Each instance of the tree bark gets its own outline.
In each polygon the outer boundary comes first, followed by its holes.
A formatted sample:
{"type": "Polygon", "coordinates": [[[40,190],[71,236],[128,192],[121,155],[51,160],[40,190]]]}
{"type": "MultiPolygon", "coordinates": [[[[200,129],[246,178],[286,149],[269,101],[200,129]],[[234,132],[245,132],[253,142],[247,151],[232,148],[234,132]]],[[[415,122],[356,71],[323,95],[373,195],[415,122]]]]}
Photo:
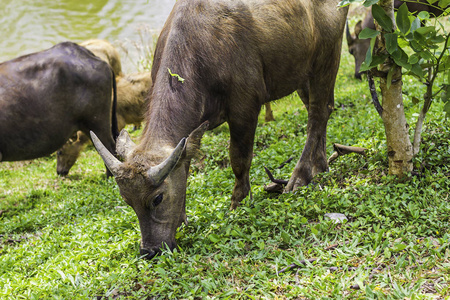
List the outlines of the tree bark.
{"type": "MultiPolygon", "coordinates": [[[[412,171],[413,167],[412,161],[413,155],[413,150],[408,131],[408,126],[404,112],[402,93],[402,78],[401,67],[397,66],[391,59],[387,59],[381,67],[381,71],[387,74],[391,72],[392,76],[380,77],[380,87],[382,95],[382,108],[383,110],[381,115],[385,128],[389,165],[389,174],[395,175],[401,177],[412,171]],[[388,83],[388,77],[392,81],[388,83]]],[[[380,0],[379,4],[390,18],[395,26],[395,22],[393,4],[393,0],[380,0]]],[[[378,53],[386,51],[384,33],[383,29],[375,22],[377,30],[381,31],[382,33],[377,40],[375,47],[375,52],[378,53]]]]}
{"type": "Polygon", "coordinates": [[[402,93],[401,68],[397,66],[394,66],[395,69],[393,78],[395,81],[391,83],[388,90],[387,78],[381,78],[380,85],[382,94],[383,104],[382,120],[384,124],[386,137],[389,165],[389,174],[396,175],[400,177],[412,171],[413,167],[412,161],[413,155],[412,145],[409,137],[408,126],[404,112],[402,93]]]}

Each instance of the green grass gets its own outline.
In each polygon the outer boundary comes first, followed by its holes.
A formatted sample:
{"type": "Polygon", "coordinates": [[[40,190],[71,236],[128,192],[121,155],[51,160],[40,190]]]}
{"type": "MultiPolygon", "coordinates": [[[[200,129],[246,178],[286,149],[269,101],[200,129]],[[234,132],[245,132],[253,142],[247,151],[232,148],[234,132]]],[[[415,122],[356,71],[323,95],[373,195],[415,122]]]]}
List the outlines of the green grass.
{"type": "MultiPolygon", "coordinates": [[[[187,191],[187,212],[190,225],[181,227],[177,234],[179,248],[150,261],[139,259],[139,228],[136,215],[121,198],[114,180],[105,178],[103,165],[99,156],[91,146],[83,153],[67,178],[57,178],[55,156],[29,162],[0,163],[0,299],[156,299],[392,299],[442,299],[450,297],[449,221],[450,127],[442,112],[442,103],[436,102],[428,115],[424,130],[422,150],[413,163],[420,174],[402,182],[388,176],[384,131],[381,121],[371,103],[366,83],[352,79],[353,61],[344,48],[336,89],[336,110],[329,121],[327,147],[330,156],[333,142],[368,148],[366,157],[351,154],[340,158],[330,166],[330,172],[317,176],[312,184],[291,194],[267,194],[263,185],[270,183],[262,167],[274,170],[275,177],[287,179],[301,153],[306,137],[306,112],[296,94],[273,104],[276,122],[260,123],[256,132],[255,153],[251,171],[252,193],[236,211],[228,211],[234,180],[227,153],[229,135],[226,124],[208,133],[203,138],[202,157],[193,163],[187,191]],[[348,223],[336,225],[323,217],[328,212],[344,213],[348,218],[348,223]],[[275,169],[290,157],[296,158],[282,169],[275,169]],[[312,263],[301,263],[312,258],[318,259],[312,263]],[[293,264],[298,266],[278,273],[293,264]]],[[[406,78],[404,86],[408,121],[412,131],[418,107],[413,106],[411,97],[423,94],[423,88],[406,78]]],[[[131,134],[136,139],[141,133],[137,131],[131,134]]]]}

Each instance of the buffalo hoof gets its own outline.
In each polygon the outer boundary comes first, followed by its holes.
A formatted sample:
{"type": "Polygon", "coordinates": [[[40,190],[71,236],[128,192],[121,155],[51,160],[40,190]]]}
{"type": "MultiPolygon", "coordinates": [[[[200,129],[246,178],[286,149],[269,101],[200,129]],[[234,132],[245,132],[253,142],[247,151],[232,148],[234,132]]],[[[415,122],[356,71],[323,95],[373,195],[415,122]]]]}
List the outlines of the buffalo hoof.
{"type": "Polygon", "coordinates": [[[155,256],[159,253],[153,250],[141,249],[140,250],[140,254],[143,259],[145,259],[149,260],[155,257],[155,256]]]}
{"type": "Polygon", "coordinates": [[[62,177],[63,177],[67,176],[69,172],[67,171],[58,171],[57,174],[62,177]]]}

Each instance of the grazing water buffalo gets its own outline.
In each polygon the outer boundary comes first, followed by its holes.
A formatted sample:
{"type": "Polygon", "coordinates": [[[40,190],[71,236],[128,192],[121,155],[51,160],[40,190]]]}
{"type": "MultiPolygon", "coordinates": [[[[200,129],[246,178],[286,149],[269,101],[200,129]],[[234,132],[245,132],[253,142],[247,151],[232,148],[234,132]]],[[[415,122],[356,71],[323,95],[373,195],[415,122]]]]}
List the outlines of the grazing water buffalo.
{"type": "Polygon", "coordinates": [[[112,93],[116,94],[114,76],[109,65],[84,48],[74,43],[64,42],[44,51],[20,57],[0,64],[0,161],[15,161],[32,159],[48,155],[60,148],[78,129],[84,132],[94,131],[99,133],[99,137],[109,150],[114,151],[115,145],[113,134],[117,132],[117,126],[115,116],[115,109],[116,101],[111,101],[112,93]]]}
{"type": "Polygon", "coordinates": [[[145,116],[146,123],[139,145],[135,146],[124,130],[117,140],[117,152],[126,159],[122,163],[110,153],[92,133],[93,142],[117,181],[122,197],[132,207],[138,216],[142,237],[141,254],[149,258],[157,254],[165,243],[171,250],[176,246],[175,235],[176,229],[186,219],[185,206],[186,188],[189,166],[205,131],[227,122],[230,129],[230,155],[231,165],[236,178],[231,200],[231,208],[235,209],[250,191],[249,172],[252,158],[254,138],[259,112],[263,104],[298,91],[308,111],[307,139],[300,159],[285,190],[291,191],[310,182],[315,174],[327,170],[326,145],[326,130],[328,118],[333,109],[335,80],[338,69],[347,8],[337,9],[338,0],[178,0],[164,25],[156,46],[152,72],[153,85],[149,94],[149,106],[145,116]]]}
{"type": "MultiPolygon", "coordinates": [[[[361,31],[365,28],[375,29],[374,20],[370,9],[363,20],[358,22],[355,26],[354,31],[354,35],[351,34],[347,25],[346,30],[346,36],[348,48],[349,53],[354,56],[355,60],[355,71],[354,76],[360,80],[362,73],[359,71],[362,63],[364,62],[367,52],[370,46],[370,39],[359,39],[358,36],[361,31]]],[[[443,12],[443,10],[436,7],[418,3],[412,2],[406,2],[395,0],[394,2],[394,6],[397,10],[403,3],[406,3],[410,12],[417,13],[423,11],[428,11],[431,15],[436,17],[440,16],[443,12]]],[[[423,3],[429,3],[425,0],[422,0],[423,3]]]]}
{"type": "Polygon", "coordinates": [[[122,69],[120,57],[118,52],[115,47],[108,42],[104,40],[92,39],[93,40],[88,40],[80,43],[80,45],[91,51],[95,55],[110,65],[116,76],[122,76],[122,69]]]}
{"type": "MultiPolygon", "coordinates": [[[[150,72],[143,72],[141,73],[135,73],[116,77],[117,89],[117,121],[118,129],[120,130],[124,128],[126,124],[133,124],[138,125],[143,121],[146,104],[146,96],[151,86],[151,76],[150,72]]],[[[66,176],[69,172],[71,168],[75,163],[81,152],[89,142],[90,140],[83,132],[79,131],[70,139],[69,139],[63,147],[57,151],[57,175],[66,176]]]]}

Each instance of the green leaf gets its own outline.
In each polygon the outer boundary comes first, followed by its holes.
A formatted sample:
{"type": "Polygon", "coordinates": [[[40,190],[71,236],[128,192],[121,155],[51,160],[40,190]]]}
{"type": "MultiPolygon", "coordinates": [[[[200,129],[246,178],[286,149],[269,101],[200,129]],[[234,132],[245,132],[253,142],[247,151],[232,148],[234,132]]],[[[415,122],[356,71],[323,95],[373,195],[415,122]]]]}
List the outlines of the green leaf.
{"type": "Polygon", "coordinates": [[[424,36],[426,36],[430,34],[430,33],[434,33],[435,35],[436,30],[434,26],[428,26],[424,27],[416,28],[415,33],[419,33],[424,36]]]}
{"type": "Polygon", "coordinates": [[[372,299],[373,299],[377,298],[373,292],[368,284],[367,283],[365,287],[366,297],[372,299]]]}
{"type": "Polygon", "coordinates": [[[392,56],[393,59],[396,64],[408,70],[412,69],[411,68],[411,64],[407,63],[409,59],[407,54],[400,48],[398,48],[398,49],[392,56]]]}
{"type": "Polygon", "coordinates": [[[420,56],[416,53],[412,54],[410,57],[409,55],[408,63],[413,64],[415,64],[419,62],[420,56]]]}
{"type": "Polygon", "coordinates": [[[450,0],[440,0],[438,4],[439,6],[439,7],[443,8],[447,8],[448,5],[449,7],[450,3],[450,0]]]}
{"type": "Polygon", "coordinates": [[[392,81],[392,79],[395,68],[395,64],[394,66],[393,64],[389,71],[387,75],[386,84],[387,82],[387,88],[389,91],[392,81]]]}
{"type": "Polygon", "coordinates": [[[448,95],[446,91],[443,91],[441,94],[441,101],[445,103],[449,100],[448,99],[447,95],[448,95]]]}
{"type": "Polygon", "coordinates": [[[391,19],[386,13],[379,5],[376,4],[372,6],[372,14],[374,18],[383,29],[388,32],[392,32],[393,30],[393,23],[391,19]]]}
{"type": "Polygon", "coordinates": [[[448,101],[445,105],[443,111],[447,114],[445,115],[450,116],[450,101],[448,101]]]}
{"type": "Polygon", "coordinates": [[[411,22],[409,18],[409,12],[406,3],[403,3],[400,7],[397,12],[396,21],[398,27],[400,31],[404,34],[405,34],[409,31],[411,26],[411,22]]]}
{"type": "Polygon", "coordinates": [[[411,68],[411,71],[420,78],[424,78],[422,77],[424,76],[422,68],[419,63],[415,63],[417,64],[413,64],[411,68]]]}
{"type": "Polygon", "coordinates": [[[407,245],[400,243],[395,244],[393,247],[391,247],[390,251],[393,252],[399,252],[403,250],[407,247],[407,245]]]}
{"type": "Polygon", "coordinates": [[[421,11],[417,16],[422,20],[426,20],[430,19],[430,14],[426,11],[421,11]]]}
{"type": "Polygon", "coordinates": [[[342,7],[350,5],[351,3],[362,2],[362,0],[341,0],[343,1],[339,2],[338,7],[342,7]]]}
{"type": "Polygon", "coordinates": [[[362,64],[360,68],[360,71],[363,72],[368,70],[373,66],[372,61],[372,56],[373,48],[375,43],[376,37],[373,37],[371,40],[369,49],[367,50],[365,60],[362,64]]]}
{"type": "Polygon", "coordinates": [[[421,24],[421,22],[419,18],[418,17],[414,19],[411,25],[411,31],[412,33],[419,28],[420,28],[421,24]]]}
{"type": "Polygon", "coordinates": [[[220,237],[216,234],[210,234],[209,236],[208,234],[208,239],[209,237],[210,241],[214,243],[214,244],[219,242],[220,241],[220,237]]]}
{"type": "Polygon", "coordinates": [[[358,36],[360,40],[361,39],[370,39],[375,37],[379,35],[381,33],[378,31],[374,30],[367,27],[363,29],[358,36]]]}
{"type": "Polygon", "coordinates": [[[418,52],[422,51],[423,47],[416,41],[418,40],[412,40],[410,43],[410,48],[411,46],[412,50],[418,53],[418,52]]]}
{"type": "Polygon", "coordinates": [[[427,43],[426,37],[421,33],[420,33],[419,29],[415,31],[414,32],[414,39],[411,43],[415,42],[415,43],[419,44],[421,48],[426,47],[427,43]]]}
{"type": "Polygon", "coordinates": [[[379,2],[379,0],[365,0],[363,4],[365,7],[369,7],[379,2]]]}
{"type": "Polygon", "coordinates": [[[319,233],[317,229],[313,227],[311,227],[311,230],[312,234],[317,235],[319,234],[317,233],[319,233]]]}
{"type": "Polygon", "coordinates": [[[344,7],[349,5],[354,1],[347,0],[343,0],[338,3],[338,7],[344,7]]]}
{"type": "Polygon", "coordinates": [[[434,58],[432,54],[428,51],[424,50],[425,51],[421,51],[419,54],[423,59],[428,60],[432,60],[434,58]]]}
{"type": "Polygon", "coordinates": [[[445,37],[441,35],[436,35],[438,36],[434,36],[429,40],[434,44],[439,44],[444,42],[445,41],[445,37]]]}
{"type": "Polygon", "coordinates": [[[170,68],[168,68],[168,73],[169,71],[170,76],[177,78],[178,81],[182,83],[184,83],[185,79],[183,78],[179,75],[171,72],[170,68]]]}
{"type": "Polygon", "coordinates": [[[371,69],[372,57],[370,53],[370,59],[368,58],[369,52],[368,50],[368,53],[366,55],[366,60],[362,63],[360,68],[360,72],[364,72],[370,69],[371,69]]]}
{"type": "Polygon", "coordinates": [[[376,66],[382,63],[386,60],[387,56],[385,55],[381,56],[374,56],[372,60],[372,67],[376,66]]]}
{"type": "Polygon", "coordinates": [[[391,54],[395,52],[398,48],[398,44],[397,41],[398,37],[397,33],[386,33],[385,36],[386,47],[387,51],[391,54]]]}
{"type": "Polygon", "coordinates": [[[289,244],[291,240],[291,237],[287,232],[283,231],[281,233],[281,237],[284,243],[289,244]]]}

